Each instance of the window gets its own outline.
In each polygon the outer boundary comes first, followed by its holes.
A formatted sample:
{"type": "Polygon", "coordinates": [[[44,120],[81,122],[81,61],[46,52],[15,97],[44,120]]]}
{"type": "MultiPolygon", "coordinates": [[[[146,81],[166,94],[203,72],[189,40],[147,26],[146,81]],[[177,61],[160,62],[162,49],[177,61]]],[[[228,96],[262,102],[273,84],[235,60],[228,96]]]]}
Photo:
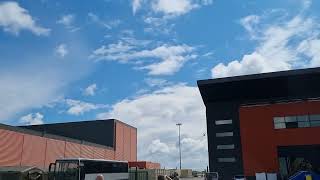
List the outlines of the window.
{"type": "Polygon", "coordinates": [[[311,121],[310,124],[311,127],[320,127],[320,121],[311,121]]]}
{"type": "Polygon", "coordinates": [[[77,180],[78,178],[79,168],[78,170],[79,164],[78,166],[78,161],[61,161],[57,163],[56,168],[57,166],[56,173],[56,180],[77,180]]]}
{"type": "Polygon", "coordinates": [[[313,127],[320,127],[320,114],[313,114],[315,115],[310,115],[310,126],[313,127]]]}
{"type": "Polygon", "coordinates": [[[232,137],[233,136],[233,132],[224,132],[220,133],[216,133],[216,137],[232,137]]]}
{"type": "Polygon", "coordinates": [[[284,117],[274,117],[274,128],[277,129],[282,129],[286,128],[285,119],[284,117]]]}
{"type": "Polygon", "coordinates": [[[274,120],[274,128],[276,129],[295,128],[315,127],[320,127],[320,114],[314,114],[312,115],[306,115],[294,116],[278,117],[274,117],[273,122],[274,120]]]}
{"type": "Polygon", "coordinates": [[[231,158],[217,158],[218,162],[228,162],[229,163],[234,162],[237,160],[233,157],[229,157],[231,158]]]}
{"type": "Polygon", "coordinates": [[[216,119],[215,124],[218,125],[231,124],[232,124],[232,120],[217,120],[216,119]]]}
{"type": "Polygon", "coordinates": [[[307,115],[303,115],[301,116],[297,116],[298,126],[300,128],[306,127],[310,127],[309,116],[307,115]]]}
{"type": "Polygon", "coordinates": [[[275,129],[285,129],[286,128],[286,124],[284,123],[275,123],[274,126],[275,129]]]}
{"type": "Polygon", "coordinates": [[[309,116],[311,122],[312,121],[320,121],[320,114],[314,114],[309,116]]]}
{"type": "Polygon", "coordinates": [[[304,122],[306,121],[301,121],[303,122],[298,122],[298,127],[301,128],[306,127],[310,127],[310,122],[308,121],[304,122]]]}
{"type": "Polygon", "coordinates": [[[288,123],[293,122],[297,122],[297,117],[295,116],[286,116],[285,118],[285,122],[288,123]]]}
{"type": "Polygon", "coordinates": [[[234,149],[235,147],[235,145],[233,144],[230,144],[226,145],[217,145],[217,149],[222,150],[234,149]]]}

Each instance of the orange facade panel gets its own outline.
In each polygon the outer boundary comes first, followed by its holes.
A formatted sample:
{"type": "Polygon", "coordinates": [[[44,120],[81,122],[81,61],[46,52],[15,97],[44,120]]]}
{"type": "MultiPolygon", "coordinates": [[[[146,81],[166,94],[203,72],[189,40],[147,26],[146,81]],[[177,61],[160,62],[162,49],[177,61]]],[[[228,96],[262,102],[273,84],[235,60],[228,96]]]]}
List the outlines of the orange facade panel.
{"type": "Polygon", "coordinates": [[[21,163],[21,159],[23,143],[23,136],[22,134],[11,131],[0,129],[0,166],[19,166],[21,163]]]}
{"type": "Polygon", "coordinates": [[[114,149],[97,147],[93,146],[71,142],[62,139],[60,140],[22,133],[15,132],[14,130],[0,129],[0,166],[17,166],[21,165],[26,166],[36,166],[40,168],[48,168],[49,164],[53,162],[57,159],[66,158],[76,158],[80,157],[85,158],[90,158],[114,160],[137,161],[137,133],[136,129],[121,122],[115,122],[114,149]]]}
{"type": "Polygon", "coordinates": [[[118,160],[123,160],[124,158],[123,154],[124,152],[124,132],[123,134],[124,129],[124,125],[120,123],[116,123],[116,136],[115,141],[116,139],[115,155],[115,159],[118,160]]]}
{"type": "Polygon", "coordinates": [[[137,130],[133,128],[131,128],[130,133],[131,134],[130,137],[131,144],[130,151],[130,161],[136,161],[137,159],[137,130]]]}
{"type": "Polygon", "coordinates": [[[115,159],[114,155],[115,157],[115,152],[114,151],[109,149],[105,149],[105,155],[104,159],[110,160],[114,160],[115,159]]]}
{"type": "Polygon", "coordinates": [[[23,148],[21,164],[23,166],[36,166],[41,168],[45,168],[45,162],[46,150],[45,152],[46,146],[46,138],[41,137],[37,136],[29,135],[25,134],[24,137],[23,148]]]}
{"type": "Polygon", "coordinates": [[[94,158],[94,147],[86,145],[83,145],[82,143],[81,148],[81,155],[80,153],[81,158],[92,158],[90,159],[94,158]]]}
{"type": "Polygon", "coordinates": [[[123,137],[124,138],[123,141],[123,160],[128,161],[130,160],[130,157],[131,153],[130,155],[131,145],[131,137],[130,139],[131,132],[131,128],[127,126],[124,126],[123,137]]]}
{"type": "Polygon", "coordinates": [[[105,157],[105,153],[103,148],[94,147],[94,158],[97,159],[104,159],[105,157]]]}
{"type": "Polygon", "coordinates": [[[145,161],[130,161],[129,163],[129,167],[136,167],[140,169],[160,169],[161,167],[160,163],[149,162],[145,161]]]}
{"type": "Polygon", "coordinates": [[[55,161],[56,159],[60,159],[64,158],[64,155],[66,143],[67,142],[63,141],[52,139],[47,139],[46,154],[45,167],[48,167],[50,163],[56,162],[55,161]]]}
{"type": "Polygon", "coordinates": [[[81,145],[77,143],[67,142],[66,141],[65,157],[66,158],[78,158],[80,157],[80,153],[81,145]]]}

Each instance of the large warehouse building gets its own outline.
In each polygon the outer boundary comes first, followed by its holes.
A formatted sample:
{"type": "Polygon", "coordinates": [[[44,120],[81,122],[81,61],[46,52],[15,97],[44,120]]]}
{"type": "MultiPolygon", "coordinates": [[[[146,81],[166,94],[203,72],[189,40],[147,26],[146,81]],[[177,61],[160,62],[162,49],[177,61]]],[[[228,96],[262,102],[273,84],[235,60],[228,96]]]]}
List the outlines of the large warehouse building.
{"type": "Polygon", "coordinates": [[[304,168],[308,168],[319,172],[320,168],[320,73],[320,68],[297,70],[251,75],[205,80],[197,81],[206,109],[208,140],[209,162],[210,171],[217,172],[222,179],[230,179],[235,175],[243,175],[248,176],[248,179],[254,179],[255,173],[263,172],[270,173],[278,173],[284,176],[289,176],[304,164],[304,168]]]}
{"type": "Polygon", "coordinates": [[[108,120],[84,121],[78,122],[60,123],[18,127],[16,127],[0,124],[0,166],[36,166],[44,169],[48,168],[49,164],[60,158],[71,158],[75,157],[116,160],[133,161],[137,161],[137,129],[117,120],[112,119],[108,120]]]}

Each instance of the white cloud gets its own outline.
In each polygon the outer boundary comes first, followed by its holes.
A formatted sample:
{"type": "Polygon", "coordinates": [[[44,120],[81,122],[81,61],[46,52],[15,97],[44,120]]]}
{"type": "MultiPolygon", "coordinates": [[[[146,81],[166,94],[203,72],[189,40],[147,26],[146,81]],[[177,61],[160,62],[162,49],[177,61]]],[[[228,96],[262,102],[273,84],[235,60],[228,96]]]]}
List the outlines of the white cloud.
{"type": "Polygon", "coordinates": [[[248,31],[251,37],[251,38],[255,39],[257,35],[256,34],[256,26],[260,21],[260,16],[254,15],[250,15],[245,17],[240,20],[241,25],[248,31]]]}
{"type": "Polygon", "coordinates": [[[50,31],[50,29],[44,28],[36,24],[35,20],[32,17],[27,10],[21,7],[17,2],[13,2],[7,1],[8,2],[4,2],[0,3],[0,27],[2,27],[5,32],[9,32],[16,35],[19,35],[20,31],[24,30],[28,30],[37,35],[49,35],[50,31]]]}
{"type": "Polygon", "coordinates": [[[147,84],[151,87],[163,87],[163,86],[171,84],[171,82],[170,84],[167,80],[158,78],[146,78],[145,80],[146,84],[147,84]]]}
{"type": "Polygon", "coordinates": [[[59,18],[61,19],[58,19],[57,23],[60,24],[64,25],[64,26],[68,27],[72,26],[73,22],[74,24],[75,16],[72,14],[66,14],[68,15],[64,15],[59,18]]]}
{"type": "Polygon", "coordinates": [[[319,27],[313,18],[304,17],[303,15],[299,15],[289,20],[279,22],[275,21],[273,24],[265,25],[261,27],[259,25],[259,18],[256,16],[251,16],[247,17],[242,20],[244,26],[250,34],[252,39],[258,40],[258,45],[255,49],[254,52],[244,55],[241,60],[236,60],[232,61],[227,64],[220,63],[212,69],[212,78],[249,74],[269,72],[294,69],[295,68],[313,67],[319,65],[319,62],[317,50],[319,47],[319,43],[318,43],[320,31],[319,27]],[[251,25],[256,23],[256,27],[251,25]],[[309,59],[305,58],[309,56],[309,59]]]}
{"type": "Polygon", "coordinates": [[[162,142],[158,139],[155,140],[154,139],[148,147],[147,150],[148,151],[151,153],[169,153],[170,151],[170,149],[168,145],[162,142]]]}
{"type": "Polygon", "coordinates": [[[65,57],[68,53],[67,45],[65,44],[61,44],[57,46],[55,50],[56,54],[57,54],[61,57],[63,57],[61,58],[65,57]]]}
{"type": "Polygon", "coordinates": [[[306,9],[307,9],[311,6],[312,2],[312,0],[302,0],[302,4],[303,10],[306,9]]]}
{"type": "Polygon", "coordinates": [[[171,75],[180,70],[184,64],[188,61],[197,57],[197,56],[194,52],[195,48],[184,44],[180,45],[172,45],[164,44],[159,46],[152,49],[146,49],[146,47],[141,47],[141,43],[137,42],[139,41],[129,42],[120,41],[116,44],[110,44],[107,46],[103,46],[95,50],[91,56],[91,58],[98,60],[109,60],[118,61],[122,63],[132,63],[136,64],[136,69],[144,69],[148,70],[150,75],[171,75]]]}
{"type": "Polygon", "coordinates": [[[111,29],[118,26],[121,22],[120,20],[116,20],[110,21],[108,22],[103,20],[97,15],[95,13],[89,12],[88,15],[89,19],[93,22],[98,24],[99,25],[108,29],[111,29]]]}
{"type": "Polygon", "coordinates": [[[103,104],[97,104],[89,103],[77,100],[70,99],[66,99],[65,101],[66,105],[70,108],[67,111],[68,114],[73,115],[81,115],[87,112],[91,112],[89,111],[105,108],[109,107],[108,106],[103,104]]]}
{"type": "Polygon", "coordinates": [[[141,0],[132,0],[132,6],[133,14],[135,14],[136,13],[139,8],[140,10],[141,4],[141,0]]]}
{"type": "Polygon", "coordinates": [[[75,27],[74,23],[76,18],[74,14],[65,14],[67,15],[63,15],[60,17],[61,18],[57,20],[57,24],[60,24],[65,26],[65,28],[67,28],[70,32],[74,32],[79,30],[80,29],[79,27],[75,27]]]}
{"type": "Polygon", "coordinates": [[[127,123],[131,124],[138,128],[138,137],[139,141],[138,148],[138,153],[139,159],[149,160],[159,162],[164,166],[175,168],[178,164],[178,130],[176,123],[180,122],[183,124],[181,128],[182,146],[182,159],[183,167],[190,168],[205,168],[207,164],[207,154],[206,137],[202,137],[206,130],[205,107],[204,108],[198,88],[181,84],[178,85],[162,87],[161,89],[135,97],[131,99],[125,99],[113,105],[110,111],[98,115],[99,119],[108,118],[113,118],[120,119],[127,123]]]}
{"type": "Polygon", "coordinates": [[[92,84],[90,85],[84,90],[83,94],[86,96],[94,96],[97,89],[97,85],[96,84],[92,84]]]}
{"type": "Polygon", "coordinates": [[[311,67],[315,67],[320,66],[320,38],[310,38],[312,39],[305,40],[301,42],[298,48],[298,52],[303,54],[310,59],[309,66],[311,67]]]}
{"type": "Polygon", "coordinates": [[[191,0],[157,0],[153,2],[152,7],[155,12],[160,12],[166,14],[177,15],[181,15],[186,13],[195,8],[199,7],[199,5],[192,2],[194,1],[191,0]]]}
{"type": "Polygon", "coordinates": [[[36,112],[38,113],[31,113],[20,118],[20,123],[21,123],[25,125],[35,125],[42,124],[44,123],[43,118],[44,116],[40,113],[36,112]]]}
{"type": "Polygon", "coordinates": [[[196,8],[198,8],[202,6],[211,5],[213,2],[213,0],[132,0],[132,6],[133,14],[134,14],[143,6],[149,11],[151,11],[153,15],[158,15],[167,16],[165,17],[171,16],[171,18],[185,14],[196,8]]]}

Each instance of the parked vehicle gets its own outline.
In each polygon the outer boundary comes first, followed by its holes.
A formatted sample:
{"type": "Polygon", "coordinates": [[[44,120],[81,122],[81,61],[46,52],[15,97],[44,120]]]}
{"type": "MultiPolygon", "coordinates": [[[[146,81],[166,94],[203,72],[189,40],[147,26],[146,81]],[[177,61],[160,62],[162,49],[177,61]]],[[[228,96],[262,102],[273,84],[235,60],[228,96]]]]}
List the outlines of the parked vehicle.
{"type": "Polygon", "coordinates": [[[128,162],[120,161],[113,161],[97,159],[90,159],[79,158],[75,159],[60,159],[55,162],[50,164],[49,169],[49,180],[95,180],[98,175],[102,175],[106,180],[119,180],[117,179],[125,180],[129,180],[128,166],[128,162]]]}

